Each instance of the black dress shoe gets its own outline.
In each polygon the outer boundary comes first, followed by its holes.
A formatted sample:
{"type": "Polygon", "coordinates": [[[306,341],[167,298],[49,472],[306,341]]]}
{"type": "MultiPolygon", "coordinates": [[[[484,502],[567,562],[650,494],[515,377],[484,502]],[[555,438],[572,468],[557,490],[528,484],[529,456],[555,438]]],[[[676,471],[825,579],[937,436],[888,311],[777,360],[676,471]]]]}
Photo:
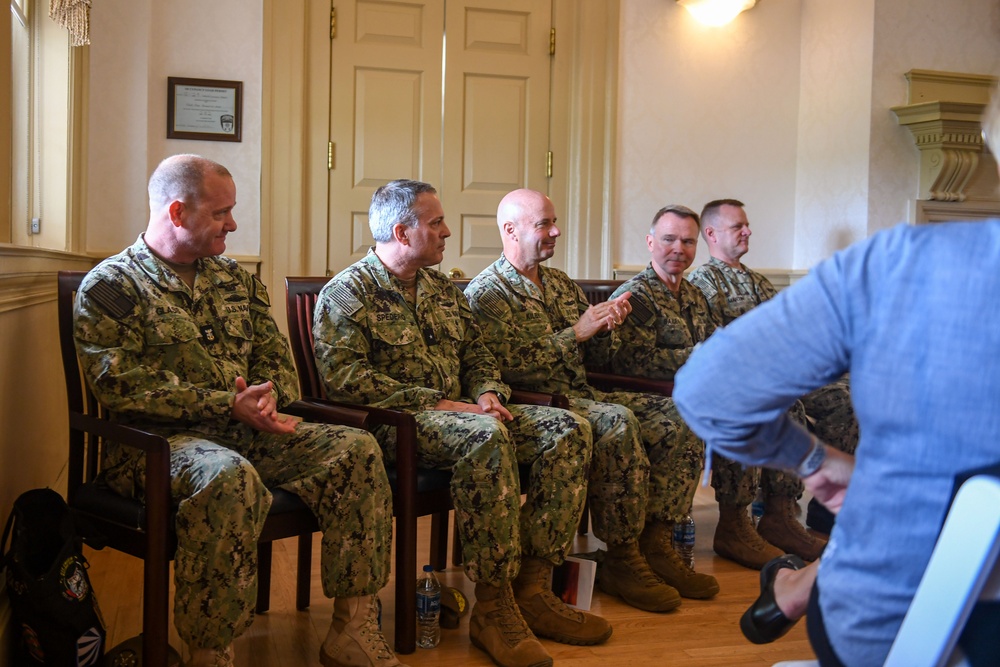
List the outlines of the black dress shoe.
{"type": "Polygon", "coordinates": [[[832,532],[832,529],[835,522],[835,515],[818,501],[814,498],[808,502],[807,509],[806,526],[818,532],[828,535],[832,532]]]}
{"type": "Polygon", "coordinates": [[[786,568],[796,570],[804,568],[806,564],[798,556],[789,554],[773,559],[764,565],[760,572],[761,588],[760,595],[741,617],[740,623],[741,631],[748,640],[756,644],[770,643],[786,634],[797,621],[788,619],[777,605],[774,595],[774,583],[778,570],[786,568]]]}

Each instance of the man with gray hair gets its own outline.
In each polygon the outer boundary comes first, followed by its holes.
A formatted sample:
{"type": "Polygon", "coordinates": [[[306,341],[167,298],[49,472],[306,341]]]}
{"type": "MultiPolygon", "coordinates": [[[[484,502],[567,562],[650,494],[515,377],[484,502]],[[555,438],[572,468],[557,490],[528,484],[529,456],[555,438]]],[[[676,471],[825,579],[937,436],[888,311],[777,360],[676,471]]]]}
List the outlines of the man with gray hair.
{"type": "MultiPolygon", "coordinates": [[[[590,426],[570,412],[541,406],[505,404],[510,392],[462,294],[446,275],[428,268],[441,262],[449,230],[434,187],[422,182],[398,179],[376,190],[368,215],[376,245],[368,255],[334,277],[320,292],[314,319],[314,342],[317,365],[329,398],[411,412],[417,423],[418,459],[420,466],[452,470],[451,490],[467,576],[477,584],[469,631],[472,642],[505,667],[551,666],[553,660],[534,635],[570,644],[587,645],[603,642],[612,634],[611,626],[601,617],[569,608],[549,588],[552,569],[564,560],[582,513],[591,449],[590,426]],[[517,464],[531,466],[526,502],[521,506],[517,464]]],[[[394,431],[386,429],[376,433],[390,461],[394,458],[394,431]]]]}
{"type": "MultiPolygon", "coordinates": [[[[774,547],[813,561],[822,551],[826,543],[804,530],[797,518],[797,500],[804,487],[795,476],[779,470],[746,468],[735,462],[720,456],[713,462],[713,481],[720,508],[720,518],[715,543],[717,553],[757,569],[773,557],[774,547]],[[764,511],[756,528],[763,541],[754,539],[747,510],[759,488],[764,498],[764,511]],[[729,539],[728,535],[745,536],[740,540],[729,539]]],[[[689,275],[690,281],[701,290],[708,301],[718,326],[725,326],[778,293],[766,276],[747,268],[740,260],[748,251],[751,229],[742,202],[734,199],[721,199],[706,203],[701,216],[702,233],[712,258],[689,275]]],[[[803,397],[792,406],[792,417],[811,428],[817,436],[846,453],[853,453],[858,441],[858,427],[851,404],[848,380],[842,378],[803,397]]],[[[809,506],[812,512],[827,513],[816,502],[809,506]]]]}
{"type": "MultiPolygon", "coordinates": [[[[325,595],[335,598],[333,619],[319,658],[325,666],[387,667],[400,666],[378,627],[376,594],[387,582],[390,568],[391,494],[378,443],[366,432],[341,426],[301,423],[280,414],[279,409],[298,398],[298,384],[288,345],[269,312],[269,298],[263,283],[223,254],[227,236],[237,228],[232,212],[237,200],[232,174],[220,164],[195,155],[177,155],[161,161],[149,181],[150,219],[146,230],[131,247],[97,265],[81,282],[74,310],[74,336],[84,374],[101,404],[121,423],[165,436],[170,444],[171,492],[176,509],[175,626],[191,652],[188,667],[232,667],[233,642],[252,622],[257,583],[257,542],[273,498],[267,487],[281,487],[300,496],[317,517],[323,535],[321,573],[325,595]]],[[[110,444],[103,465],[104,480],[119,494],[142,497],[145,475],[141,452],[110,444]]]]}

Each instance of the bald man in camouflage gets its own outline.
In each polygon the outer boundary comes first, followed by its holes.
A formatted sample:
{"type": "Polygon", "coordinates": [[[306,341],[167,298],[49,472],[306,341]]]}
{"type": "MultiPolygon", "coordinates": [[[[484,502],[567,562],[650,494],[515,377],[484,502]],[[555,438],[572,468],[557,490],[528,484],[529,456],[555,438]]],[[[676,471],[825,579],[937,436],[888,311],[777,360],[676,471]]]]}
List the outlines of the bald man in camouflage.
{"type": "MultiPolygon", "coordinates": [[[[469,633],[473,644],[488,653],[497,664],[510,667],[551,665],[553,661],[535,635],[570,644],[587,645],[603,642],[612,634],[611,626],[601,617],[569,608],[551,592],[549,583],[554,566],[563,563],[581,516],[590,461],[591,434],[589,425],[568,411],[539,406],[505,404],[510,392],[462,294],[443,273],[428,268],[441,262],[449,230],[433,186],[403,179],[380,187],[373,196],[368,219],[376,245],[368,255],[333,278],[321,291],[314,317],[314,341],[317,364],[329,398],[407,411],[416,418],[419,465],[453,471],[451,487],[467,576],[476,583],[469,633]],[[518,463],[531,465],[528,489],[519,489],[518,463]],[[528,495],[521,507],[521,490],[528,495]]],[[[376,433],[390,460],[394,458],[394,433],[388,429],[376,433]]]]}
{"type": "MultiPolygon", "coordinates": [[[[746,469],[734,462],[720,456],[713,472],[713,481],[720,504],[720,521],[716,537],[716,552],[758,569],[776,549],[753,548],[749,537],[741,547],[735,536],[750,534],[746,509],[752,501],[759,483],[764,499],[764,512],[757,527],[758,534],[770,545],[810,560],[817,558],[825,545],[824,541],[804,532],[798,520],[796,500],[802,493],[802,482],[794,475],[771,469],[746,469]]],[[[701,215],[701,232],[712,258],[690,274],[689,279],[705,295],[717,325],[724,326],[778,293],[767,277],[742,265],[741,258],[749,251],[750,227],[743,203],[734,199],[721,199],[706,203],[701,215]]],[[[852,407],[848,379],[844,378],[802,397],[790,411],[794,419],[806,425],[823,441],[848,454],[853,454],[859,439],[858,424],[852,407]]],[[[818,503],[810,503],[810,510],[829,515],[818,503]]]]}
{"type": "Polygon", "coordinates": [[[541,265],[553,255],[559,232],[553,203],[542,193],[521,188],[506,195],[499,204],[497,218],[504,254],[471,282],[465,291],[489,346],[496,350],[504,379],[516,388],[565,394],[571,398],[571,409],[589,422],[594,432],[594,462],[589,491],[595,534],[609,545],[600,568],[598,586],[606,593],[618,596],[636,608],[662,612],[680,606],[681,597],[710,598],[720,590],[716,578],[691,570],[672,547],[673,524],[690,510],[704,456],[703,445],[681,420],[670,397],[630,392],[602,392],[587,384],[584,361],[604,365],[620,342],[614,330],[630,312],[628,294],[591,307],[580,289],[564,272],[541,265]]]}
{"type": "MultiPolygon", "coordinates": [[[[267,487],[280,487],[299,495],[317,516],[323,536],[321,572],[325,595],[336,598],[331,625],[319,658],[325,667],[400,666],[378,627],[376,594],[387,582],[390,567],[391,494],[378,444],[369,433],[341,426],[301,423],[280,414],[279,409],[298,398],[298,385],[288,345],[271,316],[267,291],[258,279],[224,256],[227,235],[235,230],[236,187],[224,166],[196,155],[177,155],[164,160],[149,178],[149,227],[131,247],[97,265],[83,280],[75,304],[74,335],[84,374],[98,399],[119,422],[167,437],[170,444],[171,494],[176,507],[175,626],[191,652],[188,667],[231,667],[234,641],[252,622],[257,585],[257,541],[273,498],[267,487]]],[[[141,452],[110,444],[103,476],[112,488],[125,496],[143,496],[144,468],[141,452]]]]}

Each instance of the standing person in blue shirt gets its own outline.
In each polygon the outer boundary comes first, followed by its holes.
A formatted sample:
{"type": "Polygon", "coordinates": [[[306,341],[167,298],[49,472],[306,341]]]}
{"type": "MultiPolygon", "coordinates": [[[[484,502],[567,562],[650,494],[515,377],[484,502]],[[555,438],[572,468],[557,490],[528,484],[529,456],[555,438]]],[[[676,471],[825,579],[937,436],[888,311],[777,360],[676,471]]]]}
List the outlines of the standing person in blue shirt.
{"type": "MultiPolygon", "coordinates": [[[[805,569],[795,557],[786,556],[769,563],[762,572],[762,594],[745,615],[740,627],[753,642],[773,641],[806,614],[809,636],[822,665],[882,665],[928,562],[949,505],[955,475],[1000,461],[1000,412],[986,408],[1000,401],[1000,338],[996,302],[1000,286],[1000,219],[985,222],[900,226],[858,243],[815,267],[806,278],[718,332],[693,354],[677,375],[674,397],[683,418],[706,442],[709,453],[721,453],[743,463],[797,471],[808,490],[838,516],[823,558],[805,569]],[[788,417],[787,408],[798,397],[837,378],[849,370],[861,436],[855,458],[828,446],[788,417]]],[[[1000,99],[997,95],[984,118],[985,133],[995,154],[1000,150],[1000,99]]]]}

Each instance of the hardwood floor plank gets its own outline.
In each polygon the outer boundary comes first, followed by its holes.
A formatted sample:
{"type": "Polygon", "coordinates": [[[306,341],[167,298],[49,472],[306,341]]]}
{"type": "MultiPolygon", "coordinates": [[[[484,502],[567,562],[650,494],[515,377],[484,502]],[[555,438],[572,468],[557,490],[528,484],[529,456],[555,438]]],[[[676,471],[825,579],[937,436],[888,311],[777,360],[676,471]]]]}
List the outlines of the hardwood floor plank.
{"type": "MultiPolygon", "coordinates": [[[[699,488],[693,512],[697,527],[695,556],[697,569],[717,576],[722,592],[712,600],[685,600],[678,610],[664,614],[652,614],[632,608],[595,590],[592,611],[608,618],[615,630],[606,644],[592,647],[575,647],[542,640],[557,663],[582,667],[605,667],[657,663],[680,667],[702,667],[769,666],[783,660],[814,659],[802,622],[785,637],[771,645],[757,646],[745,641],[738,627],[739,617],[759,592],[759,574],[713,555],[711,544],[719,514],[710,488],[699,488]]],[[[334,604],[324,597],[319,576],[319,539],[314,540],[311,608],[302,612],[295,610],[295,539],[275,543],[273,560],[271,610],[259,616],[235,644],[237,667],[299,667],[318,664],[319,647],[328,630],[334,604]]],[[[142,566],[139,560],[111,550],[86,550],[92,583],[108,626],[109,647],[141,632],[141,596],[142,566]]],[[[468,614],[457,629],[443,629],[439,647],[399,656],[409,666],[475,667],[493,665],[485,653],[473,647],[468,638],[468,614]]],[[[460,568],[451,567],[438,575],[443,584],[462,589],[472,604],[474,587],[460,568]]],[[[394,635],[392,581],[381,593],[383,628],[387,638],[394,635]]],[[[587,552],[604,546],[590,534],[576,539],[574,552],[587,552]]],[[[420,544],[418,553],[426,557],[429,546],[429,518],[424,518],[419,523],[420,544]]],[[[187,657],[171,620],[170,643],[187,657]]]]}

